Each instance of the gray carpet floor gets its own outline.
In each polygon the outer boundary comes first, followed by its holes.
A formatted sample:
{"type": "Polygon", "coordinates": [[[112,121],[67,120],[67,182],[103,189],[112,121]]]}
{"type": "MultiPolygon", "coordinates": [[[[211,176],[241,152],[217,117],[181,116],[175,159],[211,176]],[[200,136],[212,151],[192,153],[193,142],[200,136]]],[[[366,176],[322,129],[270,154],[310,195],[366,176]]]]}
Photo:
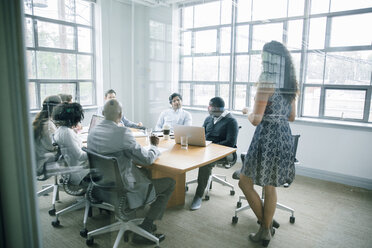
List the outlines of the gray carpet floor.
{"type": "MultiPolygon", "coordinates": [[[[277,209],[274,217],[281,225],[268,247],[299,247],[303,248],[324,247],[372,247],[372,191],[364,189],[309,178],[301,176],[297,176],[293,184],[288,188],[278,188],[278,201],[295,209],[295,224],[289,222],[290,213],[277,209]]],[[[248,233],[258,231],[258,225],[252,211],[248,210],[238,214],[238,223],[232,225],[232,219],[238,198],[242,193],[237,185],[237,181],[231,178],[232,172],[240,167],[240,163],[229,169],[214,168],[213,173],[227,176],[227,180],[235,185],[236,194],[232,197],[228,188],[214,182],[209,201],[203,201],[201,209],[194,211],[189,210],[196,186],[192,184],[186,195],[186,202],[184,206],[167,209],[163,219],[157,222],[158,232],[166,234],[166,239],[159,245],[165,248],[188,247],[193,248],[238,247],[262,247],[248,240],[248,233]]],[[[78,210],[59,217],[61,226],[57,228],[52,226],[51,221],[55,218],[48,215],[48,210],[51,206],[51,195],[38,197],[40,223],[43,243],[43,247],[66,247],[75,248],[86,247],[85,240],[79,234],[82,224],[84,210],[78,210]]],[[[88,230],[93,230],[116,221],[114,215],[106,212],[99,213],[98,209],[93,209],[93,216],[88,219],[88,230]]],[[[117,232],[106,234],[95,237],[93,247],[113,247],[117,232]]],[[[60,192],[60,200],[56,205],[57,211],[75,202],[76,198],[60,192]]],[[[130,240],[127,244],[122,240],[119,247],[154,247],[154,245],[146,246],[135,245],[130,240]]],[[[187,180],[195,178],[197,174],[197,169],[187,173],[187,180]]],[[[36,182],[39,190],[44,182],[36,182]]],[[[261,194],[261,187],[256,187],[257,191],[261,194]]],[[[139,216],[144,215],[143,211],[138,213],[139,216]]]]}

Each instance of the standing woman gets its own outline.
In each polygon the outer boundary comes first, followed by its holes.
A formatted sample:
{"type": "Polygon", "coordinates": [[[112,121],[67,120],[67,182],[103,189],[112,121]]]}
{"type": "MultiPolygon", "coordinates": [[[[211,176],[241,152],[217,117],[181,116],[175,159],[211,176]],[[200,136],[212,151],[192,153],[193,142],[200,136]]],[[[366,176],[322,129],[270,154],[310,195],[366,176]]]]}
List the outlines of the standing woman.
{"type": "MultiPolygon", "coordinates": [[[[257,126],[241,170],[239,185],[261,225],[257,233],[250,233],[249,238],[254,242],[262,242],[263,246],[267,247],[271,239],[272,233],[272,223],[277,201],[276,187],[291,183],[295,176],[295,169],[294,144],[289,123],[295,120],[295,101],[298,90],[297,82],[294,68],[290,53],[284,45],[276,41],[272,41],[264,45],[262,55],[262,71],[259,80],[253,108],[253,112],[248,115],[248,120],[255,126],[257,126]],[[265,193],[264,205],[262,203],[260,197],[254,188],[254,184],[262,186],[265,193]]],[[[248,110],[244,109],[242,113],[246,114],[248,110]]]]}
{"type": "Polygon", "coordinates": [[[55,146],[53,146],[52,136],[57,129],[55,125],[51,119],[52,113],[54,107],[61,103],[61,98],[57,95],[53,95],[45,98],[43,102],[42,109],[36,116],[32,124],[33,128],[37,166],[36,172],[39,177],[43,172],[43,167],[44,163],[54,161],[57,153],[57,150],[55,146]]]}
{"type": "Polygon", "coordinates": [[[60,148],[63,156],[68,166],[72,169],[76,169],[77,170],[70,174],[69,183],[75,185],[79,185],[84,177],[89,173],[89,169],[87,169],[88,163],[88,158],[86,153],[82,149],[83,145],[82,141],[77,134],[73,129],[84,119],[84,112],[81,105],[78,103],[68,103],[64,102],[55,107],[52,115],[54,122],[58,128],[54,135],[54,139],[60,148]]]}

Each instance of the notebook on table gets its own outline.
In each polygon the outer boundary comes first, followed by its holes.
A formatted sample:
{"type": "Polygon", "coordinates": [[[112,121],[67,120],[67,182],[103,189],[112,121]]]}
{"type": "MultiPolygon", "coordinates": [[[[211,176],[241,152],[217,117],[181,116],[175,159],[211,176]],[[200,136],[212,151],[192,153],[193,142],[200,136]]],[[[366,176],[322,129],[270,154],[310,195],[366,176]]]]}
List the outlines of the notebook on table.
{"type": "Polygon", "coordinates": [[[204,127],[192,126],[175,125],[173,130],[174,130],[175,143],[180,144],[181,140],[180,136],[188,136],[188,143],[189,145],[200,146],[204,147],[213,142],[211,141],[206,141],[205,136],[205,131],[204,127]]]}

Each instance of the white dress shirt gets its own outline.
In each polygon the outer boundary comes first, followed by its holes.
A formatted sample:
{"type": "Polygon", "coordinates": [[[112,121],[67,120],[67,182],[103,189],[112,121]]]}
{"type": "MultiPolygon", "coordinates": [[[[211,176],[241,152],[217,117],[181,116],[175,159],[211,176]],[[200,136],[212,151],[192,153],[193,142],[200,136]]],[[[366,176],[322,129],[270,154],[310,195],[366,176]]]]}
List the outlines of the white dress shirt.
{"type": "Polygon", "coordinates": [[[182,109],[182,108],[175,110],[173,108],[162,111],[159,117],[158,121],[156,125],[155,130],[158,131],[162,130],[163,126],[166,124],[170,126],[171,130],[173,130],[174,125],[182,125],[191,126],[192,124],[192,118],[191,114],[187,111],[182,109]]]}

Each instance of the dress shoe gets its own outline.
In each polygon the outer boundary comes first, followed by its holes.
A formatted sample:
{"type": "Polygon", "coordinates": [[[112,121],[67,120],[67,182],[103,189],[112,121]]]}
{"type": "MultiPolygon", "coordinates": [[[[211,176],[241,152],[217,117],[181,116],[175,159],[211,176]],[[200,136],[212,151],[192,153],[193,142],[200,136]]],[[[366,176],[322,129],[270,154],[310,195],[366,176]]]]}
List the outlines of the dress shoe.
{"type": "Polygon", "coordinates": [[[193,200],[191,205],[190,210],[196,210],[200,208],[201,207],[202,199],[201,197],[197,196],[195,196],[193,200]]]}
{"type": "Polygon", "coordinates": [[[262,227],[264,226],[260,226],[260,227],[257,233],[250,233],[249,235],[249,239],[254,242],[258,242],[261,241],[261,236],[264,228],[262,227]]]}
{"type": "MultiPolygon", "coordinates": [[[[137,244],[148,245],[152,245],[157,243],[144,237],[135,233],[133,236],[132,241],[133,243],[137,244]]],[[[155,237],[159,239],[159,242],[161,242],[165,239],[165,235],[163,234],[153,234],[155,237]]]]}

